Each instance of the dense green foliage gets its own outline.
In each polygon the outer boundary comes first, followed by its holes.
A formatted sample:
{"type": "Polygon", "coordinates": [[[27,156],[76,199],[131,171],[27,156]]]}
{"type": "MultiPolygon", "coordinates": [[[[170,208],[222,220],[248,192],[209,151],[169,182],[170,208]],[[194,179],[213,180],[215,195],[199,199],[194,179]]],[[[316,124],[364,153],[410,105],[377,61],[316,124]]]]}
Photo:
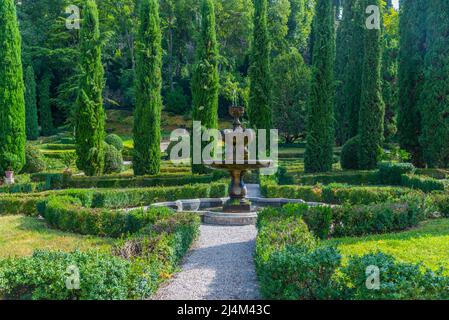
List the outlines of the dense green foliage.
{"type": "Polygon", "coordinates": [[[108,134],[105,138],[105,142],[109,144],[114,146],[117,150],[121,152],[123,149],[124,148],[122,139],[117,135],[115,134],[108,134]]]}
{"type": "Polygon", "coordinates": [[[271,89],[270,57],[271,47],[267,26],[268,22],[267,20],[268,0],[255,0],[254,24],[253,37],[251,45],[249,73],[250,85],[248,112],[248,116],[251,126],[255,129],[264,129],[268,130],[272,129],[271,89]]]}
{"type": "Polygon", "coordinates": [[[105,142],[104,149],[104,173],[107,174],[115,173],[119,173],[122,171],[123,165],[123,158],[121,152],[113,145],[109,144],[105,142]]]}
{"type": "Polygon", "coordinates": [[[104,125],[105,117],[103,105],[104,72],[101,57],[101,48],[99,22],[97,7],[94,0],[86,0],[82,12],[83,16],[80,34],[80,76],[77,100],[75,135],[76,141],[77,163],[78,168],[83,171],[88,176],[99,175],[103,172],[104,162],[104,125]]]}
{"type": "Polygon", "coordinates": [[[399,163],[385,162],[381,162],[378,166],[378,173],[379,183],[387,185],[401,185],[401,175],[406,174],[414,173],[415,167],[410,163],[399,163]]]}
{"type": "Polygon", "coordinates": [[[38,118],[37,110],[36,89],[36,84],[34,71],[32,66],[27,66],[24,77],[25,87],[26,87],[25,94],[26,121],[26,135],[28,140],[35,140],[39,137],[38,118]]]}
{"type": "Polygon", "coordinates": [[[160,123],[162,103],[161,99],[162,73],[161,75],[162,60],[161,37],[158,1],[153,0],[145,0],[141,3],[140,12],[140,20],[139,33],[137,45],[137,67],[136,108],[134,114],[134,127],[133,129],[134,141],[133,167],[135,175],[156,174],[160,172],[160,143],[161,139],[160,128],[160,123]]]}
{"type": "Polygon", "coordinates": [[[428,1],[427,19],[426,22],[427,26],[432,26],[427,29],[426,51],[424,65],[424,83],[420,98],[419,105],[422,123],[422,133],[420,139],[423,149],[423,157],[428,166],[432,168],[441,167],[447,168],[449,165],[449,144],[448,110],[449,64],[449,51],[448,53],[449,41],[448,35],[449,29],[449,2],[428,1]]]}
{"type": "MultiPolygon", "coordinates": [[[[219,86],[218,71],[218,61],[219,57],[216,37],[215,14],[214,5],[212,0],[203,0],[201,3],[201,21],[197,44],[195,63],[192,79],[192,98],[193,112],[192,116],[193,120],[201,122],[201,128],[194,129],[202,132],[193,132],[193,135],[200,135],[206,129],[218,129],[218,90],[219,86]]],[[[203,165],[194,163],[192,166],[192,173],[203,173],[207,171],[203,165]]],[[[192,149],[192,158],[196,157],[202,161],[202,154],[195,154],[198,150],[192,149]]]]}
{"type": "Polygon", "coordinates": [[[26,144],[25,155],[25,164],[23,168],[22,167],[22,172],[27,173],[35,173],[43,171],[46,167],[46,163],[44,159],[44,157],[41,151],[36,147],[30,144],[26,144]]]}
{"type": "Polygon", "coordinates": [[[334,11],[331,1],[323,0],[318,0],[316,4],[316,13],[313,25],[312,79],[309,103],[307,113],[307,143],[304,161],[306,172],[325,172],[331,170],[333,161],[334,131],[333,107],[334,85],[333,71],[335,56],[335,42],[334,11]]]}
{"type": "MultiPolygon", "coordinates": [[[[350,257],[348,262],[343,266],[341,254],[334,246],[320,246],[308,229],[309,223],[315,220],[307,221],[305,217],[308,213],[303,210],[299,212],[289,205],[277,211],[273,209],[266,209],[259,215],[257,224],[258,232],[255,257],[256,269],[262,295],[267,299],[409,299],[448,299],[447,288],[449,281],[440,271],[435,273],[419,264],[399,263],[392,257],[381,253],[350,257]],[[382,271],[381,275],[380,290],[368,290],[366,286],[367,276],[367,266],[378,266],[382,271]]],[[[354,208],[347,212],[350,216],[357,217],[357,209],[354,208]]],[[[348,221],[349,225],[356,227],[360,221],[348,221]]],[[[385,221],[380,214],[378,222],[385,221]]],[[[307,209],[299,207],[295,209],[307,209]]]]}
{"type": "Polygon", "coordinates": [[[24,93],[25,89],[24,85],[21,55],[21,42],[16,14],[15,5],[14,0],[2,0],[0,3],[0,174],[7,170],[20,171],[25,162],[25,145],[26,141],[25,122],[25,106],[24,93]]]}
{"type": "MultiPolygon", "coordinates": [[[[381,29],[365,29],[364,44],[364,54],[362,74],[362,87],[360,104],[359,123],[360,146],[359,147],[359,169],[371,169],[376,167],[378,162],[382,145],[384,134],[383,128],[385,108],[382,97],[381,84],[381,59],[382,55],[381,34],[381,29]]],[[[380,8],[380,0],[372,2],[363,1],[364,5],[372,4],[376,5],[380,8]]]]}
{"type": "Polygon", "coordinates": [[[47,71],[45,71],[39,82],[38,87],[39,109],[39,117],[41,129],[41,135],[46,136],[51,136],[54,132],[54,128],[52,115],[51,104],[51,95],[50,91],[51,87],[51,74],[47,71]]]}
{"type": "Polygon", "coordinates": [[[305,129],[306,107],[309,93],[310,73],[309,67],[305,64],[303,59],[297,49],[291,48],[288,52],[278,55],[273,61],[271,69],[273,76],[272,105],[273,111],[273,125],[279,131],[279,135],[284,139],[286,143],[293,143],[304,135],[305,129]]]}
{"type": "Polygon", "coordinates": [[[406,0],[401,2],[400,23],[400,44],[399,59],[398,82],[399,99],[398,122],[398,136],[401,147],[411,153],[412,162],[418,167],[422,167],[424,163],[419,137],[421,132],[421,115],[418,104],[423,89],[424,79],[424,60],[426,45],[426,35],[427,31],[426,24],[426,17],[427,7],[429,2],[426,0],[406,0]]]}
{"type": "Polygon", "coordinates": [[[344,1],[342,20],[339,25],[337,31],[335,72],[337,85],[336,89],[335,104],[336,136],[336,141],[338,145],[342,145],[349,139],[357,135],[358,131],[360,102],[361,96],[361,83],[363,60],[364,31],[363,24],[363,9],[361,6],[361,0],[355,0],[353,1],[344,1]]]}
{"type": "Polygon", "coordinates": [[[359,169],[360,165],[359,155],[360,137],[359,135],[353,137],[346,141],[346,142],[343,146],[340,158],[340,161],[342,169],[359,169]]]}

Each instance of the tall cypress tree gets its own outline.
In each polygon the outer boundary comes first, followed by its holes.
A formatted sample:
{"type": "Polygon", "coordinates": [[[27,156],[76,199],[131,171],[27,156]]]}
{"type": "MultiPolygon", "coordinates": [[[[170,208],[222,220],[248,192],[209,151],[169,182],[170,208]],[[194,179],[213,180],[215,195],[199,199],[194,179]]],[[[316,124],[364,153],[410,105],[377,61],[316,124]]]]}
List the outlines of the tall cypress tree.
{"type": "Polygon", "coordinates": [[[338,28],[337,39],[337,45],[335,69],[336,73],[337,86],[335,102],[336,136],[337,144],[341,145],[358,133],[360,100],[361,98],[361,83],[363,60],[363,44],[364,32],[363,25],[364,21],[363,16],[363,11],[361,5],[360,0],[353,0],[349,1],[344,1],[342,20],[338,28]]]}
{"type": "MultiPolygon", "coordinates": [[[[218,50],[216,37],[214,4],[212,0],[203,0],[201,3],[201,23],[197,46],[196,59],[192,81],[193,121],[201,121],[202,129],[214,129],[218,127],[218,89],[219,85],[218,68],[218,50]]],[[[203,173],[207,171],[203,165],[197,164],[192,164],[192,172],[197,173],[203,173]]]]}
{"type": "Polygon", "coordinates": [[[24,78],[26,90],[25,93],[26,119],[26,133],[27,139],[31,140],[35,140],[39,137],[38,120],[37,110],[36,93],[36,84],[34,70],[30,64],[26,69],[24,78]]]}
{"type": "Polygon", "coordinates": [[[427,14],[427,51],[425,57],[425,80],[419,104],[422,120],[422,134],[420,140],[422,144],[424,159],[429,167],[449,167],[449,56],[449,1],[429,0],[427,14]]]}
{"type": "Polygon", "coordinates": [[[21,58],[21,41],[16,14],[15,4],[13,0],[0,0],[0,174],[6,170],[11,169],[18,171],[22,168],[25,162],[25,145],[26,141],[25,122],[25,111],[24,90],[23,74],[21,58]]]}
{"type": "Polygon", "coordinates": [[[104,72],[101,60],[101,49],[99,23],[97,6],[94,0],[86,0],[84,6],[82,13],[82,23],[80,33],[80,70],[81,72],[77,100],[76,120],[75,131],[77,158],[77,165],[80,170],[83,170],[86,175],[98,175],[103,172],[104,162],[104,148],[103,144],[104,136],[104,125],[105,117],[103,105],[104,72]]]}
{"type": "Polygon", "coordinates": [[[154,0],[142,0],[140,10],[140,22],[137,47],[137,90],[136,108],[134,118],[134,146],[133,167],[135,175],[156,174],[160,172],[160,143],[161,139],[160,128],[162,102],[161,95],[162,78],[161,73],[162,62],[161,35],[159,13],[158,1],[154,0]]]}
{"type": "Polygon", "coordinates": [[[304,161],[306,172],[324,172],[332,170],[334,141],[333,114],[334,81],[333,73],[335,53],[334,7],[332,1],[326,0],[318,0],[316,4],[316,13],[313,26],[312,79],[307,118],[307,142],[304,161]]]}
{"type": "Polygon", "coordinates": [[[250,55],[250,65],[249,70],[250,86],[250,90],[248,111],[248,115],[251,126],[255,129],[271,129],[272,125],[272,110],[270,105],[271,93],[270,66],[270,44],[267,26],[267,0],[255,0],[254,7],[254,25],[252,45],[250,55]]]}
{"type": "MultiPolygon", "coordinates": [[[[360,169],[371,169],[376,167],[378,162],[383,139],[384,105],[382,97],[381,80],[381,64],[382,52],[381,29],[366,29],[364,39],[364,52],[362,82],[361,100],[359,118],[359,134],[360,138],[359,153],[359,165],[360,169]]],[[[369,5],[377,5],[380,10],[381,6],[381,0],[363,0],[365,9],[369,5]]]]}
{"type": "Polygon", "coordinates": [[[39,117],[41,128],[41,136],[47,136],[52,135],[54,130],[51,107],[51,103],[50,99],[51,99],[50,93],[51,81],[51,76],[50,72],[46,70],[42,76],[38,84],[39,111],[39,117]]]}
{"type": "Polygon", "coordinates": [[[421,133],[421,116],[419,109],[418,102],[423,88],[424,80],[424,60],[426,44],[426,16],[428,0],[402,0],[400,11],[400,39],[398,81],[399,100],[398,121],[398,135],[400,146],[411,154],[411,159],[415,166],[424,167],[422,148],[419,141],[419,137],[421,133]]]}

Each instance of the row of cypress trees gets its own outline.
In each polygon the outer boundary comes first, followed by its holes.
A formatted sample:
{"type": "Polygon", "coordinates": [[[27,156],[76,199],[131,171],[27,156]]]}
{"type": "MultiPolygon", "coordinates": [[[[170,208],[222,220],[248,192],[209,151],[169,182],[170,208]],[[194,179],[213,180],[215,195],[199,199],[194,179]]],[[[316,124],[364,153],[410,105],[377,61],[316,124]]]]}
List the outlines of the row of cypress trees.
{"type": "Polygon", "coordinates": [[[449,45],[449,5],[448,1],[428,0],[403,0],[401,4],[402,10],[400,17],[401,37],[399,75],[399,84],[400,94],[398,122],[400,143],[402,147],[411,153],[414,164],[418,166],[439,167],[449,167],[449,93],[449,53],[447,49],[449,45]]]}
{"type": "MultiPolygon", "coordinates": [[[[337,82],[336,99],[334,107],[336,123],[337,123],[336,140],[339,145],[345,144],[342,151],[342,167],[348,169],[371,169],[376,167],[380,157],[384,131],[383,126],[385,108],[381,91],[382,30],[380,26],[373,28],[368,28],[366,23],[369,16],[366,10],[371,5],[376,6],[380,11],[382,7],[382,0],[353,0],[355,1],[344,1],[343,16],[337,35],[339,42],[336,59],[337,82]]],[[[371,16],[377,12],[370,12],[371,16]]],[[[378,18],[382,18],[381,12],[378,18]]]]}

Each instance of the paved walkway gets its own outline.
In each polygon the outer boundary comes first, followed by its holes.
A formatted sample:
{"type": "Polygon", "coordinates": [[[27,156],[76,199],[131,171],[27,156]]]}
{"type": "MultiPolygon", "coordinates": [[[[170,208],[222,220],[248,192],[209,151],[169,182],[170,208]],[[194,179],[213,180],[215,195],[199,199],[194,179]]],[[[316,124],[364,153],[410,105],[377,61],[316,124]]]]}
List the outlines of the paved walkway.
{"type": "Polygon", "coordinates": [[[223,226],[201,225],[200,230],[200,238],[187,256],[182,266],[182,270],[161,287],[153,299],[158,300],[187,300],[218,299],[237,299],[250,300],[259,298],[258,286],[253,261],[253,255],[255,244],[256,230],[255,226],[241,226],[235,227],[223,226]]]}

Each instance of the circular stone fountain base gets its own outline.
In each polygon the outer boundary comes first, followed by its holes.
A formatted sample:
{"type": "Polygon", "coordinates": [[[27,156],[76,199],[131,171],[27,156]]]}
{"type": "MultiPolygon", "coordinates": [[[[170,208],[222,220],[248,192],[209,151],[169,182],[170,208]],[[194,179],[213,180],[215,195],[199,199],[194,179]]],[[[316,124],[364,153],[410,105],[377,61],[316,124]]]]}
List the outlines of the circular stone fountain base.
{"type": "Polygon", "coordinates": [[[233,226],[237,226],[252,225],[256,224],[257,218],[257,212],[228,213],[222,212],[207,211],[203,213],[203,222],[206,224],[218,225],[233,226]]]}

